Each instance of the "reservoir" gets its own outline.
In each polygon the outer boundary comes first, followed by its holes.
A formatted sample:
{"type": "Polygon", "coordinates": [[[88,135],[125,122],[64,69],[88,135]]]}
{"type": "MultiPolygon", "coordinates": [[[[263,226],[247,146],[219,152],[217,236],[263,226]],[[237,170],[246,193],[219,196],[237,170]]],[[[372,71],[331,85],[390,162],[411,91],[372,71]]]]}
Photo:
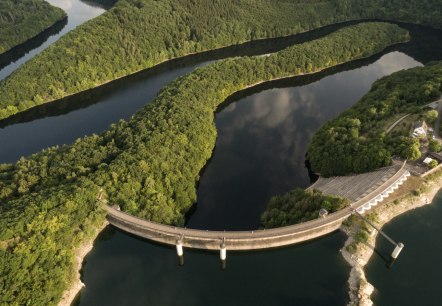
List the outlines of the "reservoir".
{"type": "MultiPolygon", "coordinates": [[[[377,79],[399,70],[414,67],[442,57],[441,37],[439,32],[419,27],[411,27],[414,41],[404,45],[394,47],[377,56],[336,67],[314,75],[270,82],[233,95],[216,115],[218,138],[214,155],[202,174],[198,190],[198,202],[187,218],[187,227],[226,230],[256,229],[260,226],[259,217],[271,196],[297,187],[306,188],[312,181],[305,163],[305,153],[311,136],[320,126],[357,102],[377,79]]],[[[227,269],[222,272],[217,253],[184,250],[185,265],[180,268],[174,249],[139,239],[109,227],[99,235],[92,252],[86,258],[82,273],[82,279],[86,286],[76,300],[77,305],[342,305],[347,303],[347,281],[349,268],[339,253],[346,236],[338,232],[311,242],[290,247],[259,252],[236,253],[228,252],[227,269]]],[[[82,136],[103,131],[111,123],[128,117],[155,97],[158,90],[175,78],[219,58],[273,51],[275,46],[263,43],[257,46],[248,43],[241,49],[232,48],[220,52],[171,63],[112,84],[110,89],[93,91],[73,98],[82,101],[78,104],[66,103],[49,105],[0,123],[0,162],[13,162],[22,156],[31,154],[49,146],[67,144],[82,136]]],[[[369,279],[376,287],[383,282],[384,273],[396,274],[406,260],[407,248],[392,271],[387,271],[384,266],[370,263],[369,279]]],[[[398,226],[398,234],[391,230],[391,236],[404,238],[403,226],[398,226]]],[[[433,247],[429,241],[415,252],[425,252],[433,247]]],[[[385,296],[380,290],[376,297],[381,299],[385,296]]],[[[285,40],[281,40],[279,48],[283,47],[285,40]]],[[[429,221],[438,222],[435,216],[429,221]]],[[[426,286],[422,283],[412,286],[426,286]]]]}
{"type": "MultiPolygon", "coordinates": [[[[391,269],[387,269],[381,257],[377,255],[373,256],[366,267],[366,274],[368,281],[375,285],[376,289],[373,295],[374,305],[440,305],[441,301],[440,291],[440,275],[442,275],[442,264],[440,260],[442,249],[441,239],[442,233],[442,225],[440,221],[442,217],[442,192],[439,192],[430,205],[408,212],[396,218],[383,227],[386,232],[404,243],[405,247],[398,260],[391,269]]],[[[377,239],[376,248],[382,255],[389,254],[391,247],[384,239],[377,239]]]]}
{"type": "MultiPolygon", "coordinates": [[[[213,157],[203,173],[198,188],[198,203],[188,217],[186,226],[190,228],[226,230],[255,229],[259,227],[259,218],[270,196],[298,187],[307,187],[310,183],[310,177],[305,164],[306,147],[314,131],[326,121],[333,118],[356,102],[365,94],[376,79],[399,70],[417,66],[433,56],[431,52],[416,55],[415,48],[398,47],[374,58],[343,66],[312,76],[268,83],[231,97],[217,115],[218,140],[213,157]]],[[[175,249],[141,240],[111,228],[102,233],[84,265],[83,280],[86,285],[77,301],[77,305],[94,305],[101,302],[111,305],[118,305],[128,303],[136,305],[262,305],[345,305],[347,301],[347,281],[349,268],[340,255],[345,237],[341,232],[304,244],[270,251],[246,253],[228,252],[227,270],[222,271],[219,266],[219,254],[184,249],[185,265],[179,268],[175,249]]]]}

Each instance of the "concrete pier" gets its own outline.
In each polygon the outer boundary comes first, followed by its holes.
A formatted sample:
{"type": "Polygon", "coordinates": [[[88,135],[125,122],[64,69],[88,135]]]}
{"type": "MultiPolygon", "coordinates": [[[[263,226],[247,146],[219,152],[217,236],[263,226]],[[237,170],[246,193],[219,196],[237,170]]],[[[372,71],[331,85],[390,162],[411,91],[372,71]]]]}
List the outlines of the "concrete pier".
{"type": "Polygon", "coordinates": [[[220,259],[223,261],[225,261],[227,256],[227,252],[225,243],[223,242],[220,247],[220,259]]]}
{"type": "Polygon", "coordinates": [[[397,259],[397,258],[404,247],[404,244],[402,243],[398,243],[394,250],[393,251],[391,255],[391,256],[393,259],[397,259]]]}
{"type": "Polygon", "coordinates": [[[177,240],[176,245],[177,255],[180,257],[184,256],[183,255],[183,248],[181,240],[177,240]]]}
{"type": "Polygon", "coordinates": [[[226,269],[226,265],[227,251],[225,242],[225,238],[223,238],[223,241],[221,245],[220,246],[220,253],[221,265],[221,269],[224,270],[226,269]]]}
{"type": "Polygon", "coordinates": [[[177,254],[179,258],[179,266],[183,266],[184,264],[183,247],[182,242],[183,238],[180,238],[180,239],[176,241],[176,246],[177,254]]]}

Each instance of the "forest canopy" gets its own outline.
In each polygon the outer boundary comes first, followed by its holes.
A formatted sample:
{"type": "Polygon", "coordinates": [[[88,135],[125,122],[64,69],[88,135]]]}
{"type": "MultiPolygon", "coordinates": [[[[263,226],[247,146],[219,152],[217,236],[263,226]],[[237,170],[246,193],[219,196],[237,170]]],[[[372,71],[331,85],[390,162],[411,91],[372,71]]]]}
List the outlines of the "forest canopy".
{"type": "Polygon", "coordinates": [[[308,149],[308,157],[313,171],[325,176],[343,175],[367,172],[382,167],[390,165],[394,155],[413,160],[420,157],[419,146],[419,140],[410,136],[392,133],[387,134],[385,130],[387,124],[395,114],[407,114],[421,111],[421,107],[440,98],[442,94],[442,64],[440,62],[430,64],[425,67],[415,68],[395,73],[374,83],[370,92],[352,107],[333,120],[327,123],[318,130],[313,137],[308,149]]]}
{"type": "Polygon", "coordinates": [[[424,1],[416,0],[405,1],[399,0],[386,1],[344,0],[312,1],[300,0],[240,0],[236,1],[180,0],[119,0],[112,9],[100,16],[80,26],[66,35],[49,48],[25,64],[7,79],[0,83],[0,119],[41,104],[92,88],[109,81],[153,66],[170,59],[190,54],[252,40],[295,34],[338,22],[368,18],[382,18],[426,24],[441,28],[440,16],[442,11],[441,1],[433,0],[424,1]]]}
{"type": "Polygon", "coordinates": [[[0,55],[12,48],[32,38],[48,28],[60,20],[66,17],[66,15],[63,10],[52,6],[47,2],[43,0],[2,0],[0,3],[0,55]]]}
{"type": "Polygon", "coordinates": [[[335,196],[324,195],[319,191],[313,189],[305,190],[297,188],[283,195],[279,195],[272,197],[268,204],[266,211],[262,214],[261,219],[262,225],[266,228],[273,228],[291,225],[316,219],[319,217],[320,210],[323,209],[330,213],[338,211],[346,207],[350,202],[346,199],[335,196]]]}

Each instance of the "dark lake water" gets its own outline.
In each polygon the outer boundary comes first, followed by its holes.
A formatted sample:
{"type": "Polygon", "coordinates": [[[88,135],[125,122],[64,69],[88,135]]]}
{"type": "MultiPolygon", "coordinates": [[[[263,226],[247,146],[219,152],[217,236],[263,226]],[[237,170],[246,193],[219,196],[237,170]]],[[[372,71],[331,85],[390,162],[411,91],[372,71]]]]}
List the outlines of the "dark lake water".
{"type": "Polygon", "coordinates": [[[185,250],[185,265],[178,268],[178,260],[174,249],[144,241],[112,229],[108,227],[99,237],[96,245],[88,257],[83,272],[83,280],[86,286],[82,291],[78,305],[252,305],[344,305],[346,298],[346,282],[349,269],[338,251],[346,237],[341,233],[326,237],[317,242],[285,248],[252,253],[228,253],[228,268],[224,271],[220,270],[219,254],[185,250]]]}
{"type": "MultiPolygon", "coordinates": [[[[442,266],[441,262],[442,246],[441,240],[442,230],[442,192],[439,192],[433,201],[431,205],[411,211],[394,219],[383,227],[386,232],[397,240],[402,242],[406,245],[392,269],[387,269],[381,257],[374,255],[371,259],[366,269],[367,278],[376,288],[373,297],[374,304],[379,306],[402,305],[416,305],[437,306],[442,304],[441,285],[442,266]]],[[[376,244],[376,249],[383,255],[389,255],[393,249],[390,244],[380,237],[376,244]]]]}
{"type": "MultiPolygon", "coordinates": [[[[442,56],[440,33],[420,28],[413,28],[413,42],[392,48],[378,56],[337,67],[314,75],[267,83],[238,94],[230,98],[217,115],[218,140],[214,156],[203,173],[198,190],[198,204],[188,218],[187,226],[208,229],[253,229],[259,227],[259,218],[270,196],[298,187],[307,187],[310,182],[305,160],[306,147],[313,134],[324,122],[333,118],[356,102],[365,94],[376,79],[399,70],[417,66],[442,56]]],[[[349,268],[338,252],[346,238],[341,232],[305,244],[261,252],[239,253],[228,252],[227,270],[221,271],[217,253],[211,253],[185,250],[185,266],[179,267],[174,249],[139,239],[108,227],[98,238],[92,251],[87,257],[83,272],[83,280],[86,285],[76,303],[81,305],[344,305],[347,301],[347,280],[349,268]]],[[[66,144],[84,135],[103,131],[109,124],[123,118],[127,118],[143,105],[152,100],[160,88],[178,76],[220,58],[249,54],[260,54],[277,50],[288,44],[310,39],[328,33],[329,28],[287,40],[274,40],[269,43],[255,43],[176,61],[110,84],[103,88],[40,107],[0,123],[0,162],[13,162],[21,156],[31,154],[48,146],[66,144]]]]}
{"type": "MultiPolygon", "coordinates": [[[[325,122],[335,117],[355,103],[365,94],[376,79],[401,69],[413,67],[420,63],[400,52],[390,52],[371,64],[349,71],[338,72],[315,81],[310,78],[293,79],[292,87],[267,89],[231,103],[218,114],[216,121],[218,136],[215,153],[200,182],[198,190],[198,206],[186,225],[191,228],[219,230],[245,230],[259,228],[259,218],[271,196],[284,193],[296,187],[305,188],[311,184],[305,162],[305,155],[307,146],[315,131],[325,122]]],[[[275,87],[281,82],[274,82],[275,87]]]]}

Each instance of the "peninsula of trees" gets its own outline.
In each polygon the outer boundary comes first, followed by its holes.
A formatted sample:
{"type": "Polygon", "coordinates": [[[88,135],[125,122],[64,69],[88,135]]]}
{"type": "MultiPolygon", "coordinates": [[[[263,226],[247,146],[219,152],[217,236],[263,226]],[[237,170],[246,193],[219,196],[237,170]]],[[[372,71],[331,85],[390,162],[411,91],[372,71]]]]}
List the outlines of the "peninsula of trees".
{"type": "Polygon", "coordinates": [[[0,3],[0,55],[14,47],[27,41],[53,25],[58,21],[62,20],[66,15],[63,10],[52,6],[44,0],[2,0],[0,3]]]}
{"type": "Polygon", "coordinates": [[[399,114],[420,113],[424,105],[438,99],[442,93],[442,65],[438,63],[431,63],[426,67],[401,71],[375,82],[370,92],[360,101],[337,118],[327,123],[316,132],[308,148],[308,157],[313,171],[325,176],[343,175],[367,172],[382,167],[390,165],[394,155],[413,160],[420,157],[419,146],[419,140],[410,136],[409,133],[386,133],[387,124],[392,122],[395,115],[399,114]]]}
{"type": "Polygon", "coordinates": [[[57,303],[71,279],[74,259],[74,251],[105,218],[96,202],[99,186],[107,193],[110,203],[118,204],[126,211],[157,222],[182,225],[184,221],[184,216],[196,199],[196,185],[201,170],[211,156],[216,140],[216,128],[214,124],[214,113],[219,105],[231,94],[264,81],[313,72],[345,62],[368,56],[381,51],[387,46],[408,40],[408,32],[395,25],[383,23],[368,23],[342,29],[320,39],[294,46],[265,57],[246,57],[224,60],[201,68],[176,80],[162,90],[154,101],[136,114],[128,121],[120,121],[102,134],[83,138],[68,146],[50,148],[26,158],[22,158],[15,164],[0,164],[0,225],[4,230],[0,232],[0,303],[48,305],[57,303]]]}
{"type": "Polygon", "coordinates": [[[86,90],[176,57],[257,39],[289,35],[337,22],[370,18],[378,18],[421,23],[441,27],[440,17],[442,10],[442,6],[439,0],[382,1],[348,0],[306,1],[302,0],[255,0],[224,1],[190,0],[165,0],[161,1],[141,0],[119,0],[111,10],[72,31],[38,56],[24,65],[6,80],[0,83],[0,119],[44,103],[86,90]]]}
{"type": "MultiPolygon", "coordinates": [[[[312,170],[319,173],[323,176],[334,176],[368,172],[391,164],[393,155],[400,156],[405,159],[415,159],[420,157],[419,139],[411,137],[408,129],[405,133],[398,132],[386,133],[386,127],[397,119],[397,114],[423,114],[428,121],[435,117],[434,111],[423,112],[421,107],[439,98],[442,94],[442,62],[433,62],[424,67],[415,68],[398,72],[383,78],[374,83],[369,93],[362,98],[359,102],[336,118],[322,126],[314,135],[308,149],[308,156],[312,170]]],[[[262,217],[262,225],[267,228],[283,226],[318,218],[319,209],[323,208],[331,212],[341,209],[347,204],[343,199],[335,197],[327,197],[314,190],[303,191],[296,189],[283,195],[272,197],[262,217]]],[[[441,151],[440,142],[430,140],[430,151],[441,151]]]]}

